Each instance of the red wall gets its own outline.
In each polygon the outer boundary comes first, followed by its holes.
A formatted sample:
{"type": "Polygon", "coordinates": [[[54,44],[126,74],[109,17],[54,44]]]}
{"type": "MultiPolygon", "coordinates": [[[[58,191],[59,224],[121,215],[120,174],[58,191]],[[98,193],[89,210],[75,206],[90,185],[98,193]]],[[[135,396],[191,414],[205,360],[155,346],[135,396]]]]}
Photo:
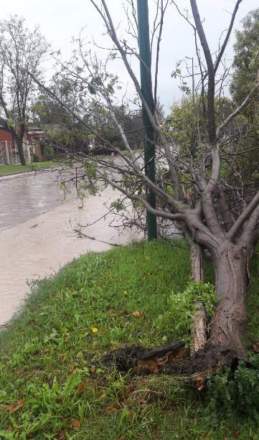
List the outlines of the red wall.
{"type": "Polygon", "coordinates": [[[13,139],[11,133],[5,130],[0,128],[0,141],[5,141],[12,142],[13,139]]]}

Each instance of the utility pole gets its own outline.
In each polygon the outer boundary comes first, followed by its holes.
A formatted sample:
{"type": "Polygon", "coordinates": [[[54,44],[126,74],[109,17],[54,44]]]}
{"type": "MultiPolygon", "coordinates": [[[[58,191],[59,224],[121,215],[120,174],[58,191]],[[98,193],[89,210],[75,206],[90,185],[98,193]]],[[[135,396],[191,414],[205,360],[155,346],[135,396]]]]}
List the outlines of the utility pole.
{"type": "MultiPolygon", "coordinates": [[[[155,108],[152,87],[151,64],[151,54],[149,30],[148,0],[137,0],[138,20],[138,30],[139,46],[140,64],[141,86],[142,94],[145,101],[152,114],[154,114],[155,108]]],[[[153,182],[155,182],[156,175],[155,164],[155,139],[156,135],[148,114],[144,105],[142,103],[142,113],[145,139],[144,140],[144,151],[145,173],[148,178],[153,182]]],[[[156,216],[148,211],[147,212],[147,224],[148,240],[152,240],[157,238],[157,227],[156,216]]],[[[156,199],[154,191],[147,187],[147,201],[154,209],[156,206],[156,199]]]]}

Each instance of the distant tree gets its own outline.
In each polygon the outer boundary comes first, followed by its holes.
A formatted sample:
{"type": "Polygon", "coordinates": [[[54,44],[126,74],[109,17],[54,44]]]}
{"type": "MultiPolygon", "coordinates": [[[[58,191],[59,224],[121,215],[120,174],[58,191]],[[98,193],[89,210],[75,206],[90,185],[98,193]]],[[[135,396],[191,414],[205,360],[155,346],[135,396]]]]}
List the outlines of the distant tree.
{"type": "MultiPolygon", "coordinates": [[[[207,120],[203,108],[202,98],[200,95],[193,97],[187,96],[178,104],[173,105],[169,116],[166,122],[166,127],[171,130],[171,133],[177,146],[182,150],[182,153],[186,152],[189,156],[190,152],[195,156],[197,145],[208,143],[207,120]]],[[[215,117],[218,124],[222,123],[230,112],[233,111],[233,103],[229,98],[223,97],[215,97],[215,117]]],[[[228,126],[228,133],[230,129],[228,126]]]]}
{"type": "MultiPolygon", "coordinates": [[[[49,88],[53,94],[59,98],[59,103],[55,100],[47,93],[42,92],[36,99],[32,107],[33,123],[42,128],[46,134],[44,144],[53,147],[57,153],[69,152],[72,153],[79,151],[87,152],[89,144],[89,133],[73,116],[73,112],[78,106],[83,104],[84,100],[81,90],[76,81],[57,73],[52,76],[49,88]]],[[[82,115],[85,113],[82,110],[82,115]]]]}
{"type": "MultiPolygon", "coordinates": [[[[121,138],[121,136],[114,121],[111,117],[110,112],[104,107],[97,103],[92,103],[88,113],[85,117],[85,119],[92,128],[98,131],[98,133],[106,142],[103,143],[106,145],[113,145],[121,150],[125,150],[125,146],[121,138]]],[[[126,105],[114,106],[114,111],[117,119],[121,125],[131,144],[133,149],[137,149],[141,147],[143,140],[143,125],[141,113],[139,110],[132,110],[126,105]]]]}
{"type": "MultiPolygon", "coordinates": [[[[41,126],[45,131],[47,135],[47,142],[67,152],[88,152],[90,143],[94,140],[93,131],[97,131],[104,141],[95,145],[93,152],[108,152],[107,144],[111,143],[121,149],[125,148],[117,129],[116,125],[111,117],[109,112],[100,101],[85,96],[85,88],[80,79],[70,78],[67,71],[65,75],[55,74],[52,79],[49,88],[52,94],[43,91],[41,95],[37,98],[32,108],[34,123],[41,126]],[[85,124],[81,124],[72,114],[80,109],[80,115],[85,124]]],[[[140,148],[143,137],[143,126],[141,114],[138,110],[131,110],[128,105],[119,105],[115,107],[116,116],[122,125],[129,138],[134,149],[140,148]]]]}
{"type": "Polygon", "coordinates": [[[42,92],[33,103],[32,110],[34,122],[42,125],[55,124],[66,126],[74,123],[74,119],[70,112],[78,108],[78,101],[81,99],[78,88],[76,82],[68,78],[62,76],[58,73],[55,73],[51,79],[49,87],[53,94],[54,94],[59,98],[60,102],[58,102],[52,98],[49,94],[42,92]],[[68,107],[71,111],[66,110],[65,107],[68,107]]]}
{"type": "MultiPolygon", "coordinates": [[[[256,10],[249,13],[243,22],[243,29],[236,32],[236,42],[234,48],[235,52],[234,65],[233,63],[234,71],[233,78],[231,86],[231,90],[233,98],[239,105],[247,95],[251,89],[252,84],[254,84],[259,71],[259,9],[256,10]]],[[[259,93],[258,90],[250,100],[248,105],[244,108],[243,113],[250,117],[252,120],[259,116],[259,93]]]]}
{"type": "MultiPolygon", "coordinates": [[[[231,86],[231,91],[233,99],[236,105],[240,105],[251,89],[252,85],[259,76],[259,8],[248,14],[243,21],[243,29],[236,32],[236,42],[234,48],[235,52],[234,65],[233,63],[234,71],[231,86]]],[[[243,180],[247,186],[251,187],[252,182],[259,183],[258,167],[259,155],[259,91],[257,90],[243,109],[241,113],[240,128],[242,134],[236,146],[237,151],[239,155],[240,171],[243,175],[243,180]]]]}
{"type": "Polygon", "coordinates": [[[47,49],[47,44],[45,39],[37,28],[30,30],[26,27],[23,19],[14,16],[9,19],[0,22],[0,98],[1,124],[12,133],[16,142],[21,163],[24,165],[26,161],[23,148],[23,142],[29,117],[30,105],[31,99],[35,91],[35,85],[29,73],[32,72],[34,76],[40,77],[40,63],[44,54],[47,49]]]}

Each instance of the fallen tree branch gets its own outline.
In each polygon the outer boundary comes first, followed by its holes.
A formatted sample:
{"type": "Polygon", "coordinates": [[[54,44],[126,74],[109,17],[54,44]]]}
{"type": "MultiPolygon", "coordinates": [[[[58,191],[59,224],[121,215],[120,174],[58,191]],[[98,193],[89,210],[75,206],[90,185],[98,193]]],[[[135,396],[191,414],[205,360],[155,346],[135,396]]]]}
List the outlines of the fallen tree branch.
{"type": "Polygon", "coordinates": [[[102,240],[101,240],[97,238],[84,233],[79,229],[74,229],[74,232],[77,233],[79,238],[85,238],[90,240],[95,241],[106,244],[112,246],[117,247],[121,247],[122,245],[115,243],[109,242],[102,240]]]}
{"type": "Polygon", "coordinates": [[[168,345],[150,349],[140,346],[126,346],[106,354],[102,359],[101,363],[108,367],[116,367],[119,371],[124,372],[131,371],[136,374],[143,374],[158,373],[165,364],[171,360],[182,359],[188,356],[189,350],[186,351],[185,344],[181,340],[168,345]]]}

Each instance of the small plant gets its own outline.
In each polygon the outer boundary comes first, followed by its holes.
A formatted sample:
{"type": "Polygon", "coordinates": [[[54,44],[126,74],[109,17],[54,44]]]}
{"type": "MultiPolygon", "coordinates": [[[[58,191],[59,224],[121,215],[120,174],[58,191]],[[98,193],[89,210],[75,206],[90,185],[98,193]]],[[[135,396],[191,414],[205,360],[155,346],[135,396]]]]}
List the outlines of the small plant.
{"type": "Polygon", "coordinates": [[[185,340],[186,342],[190,342],[191,334],[191,327],[194,308],[194,303],[198,301],[203,303],[209,320],[213,314],[213,311],[216,303],[215,290],[213,285],[209,283],[198,283],[190,282],[185,290],[179,293],[172,292],[169,298],[168,309],[163,315],[160,315],[156,321],[156,325],[159,330],[167,334],[172,333],[174,338],[179,338],[185,340]]]}
{"type": "Polygon", "coordinates": [[[213,411],[216,414],[222,414],[223,416],[235,414],[239,416],[252,418],[258,421],[259,399],[259,355],[252,355],[250,358],[248,363],[241,363],[234,372],[228,369],[221,373],[213,376],[208,383],[209,412],[213,411]]]}

